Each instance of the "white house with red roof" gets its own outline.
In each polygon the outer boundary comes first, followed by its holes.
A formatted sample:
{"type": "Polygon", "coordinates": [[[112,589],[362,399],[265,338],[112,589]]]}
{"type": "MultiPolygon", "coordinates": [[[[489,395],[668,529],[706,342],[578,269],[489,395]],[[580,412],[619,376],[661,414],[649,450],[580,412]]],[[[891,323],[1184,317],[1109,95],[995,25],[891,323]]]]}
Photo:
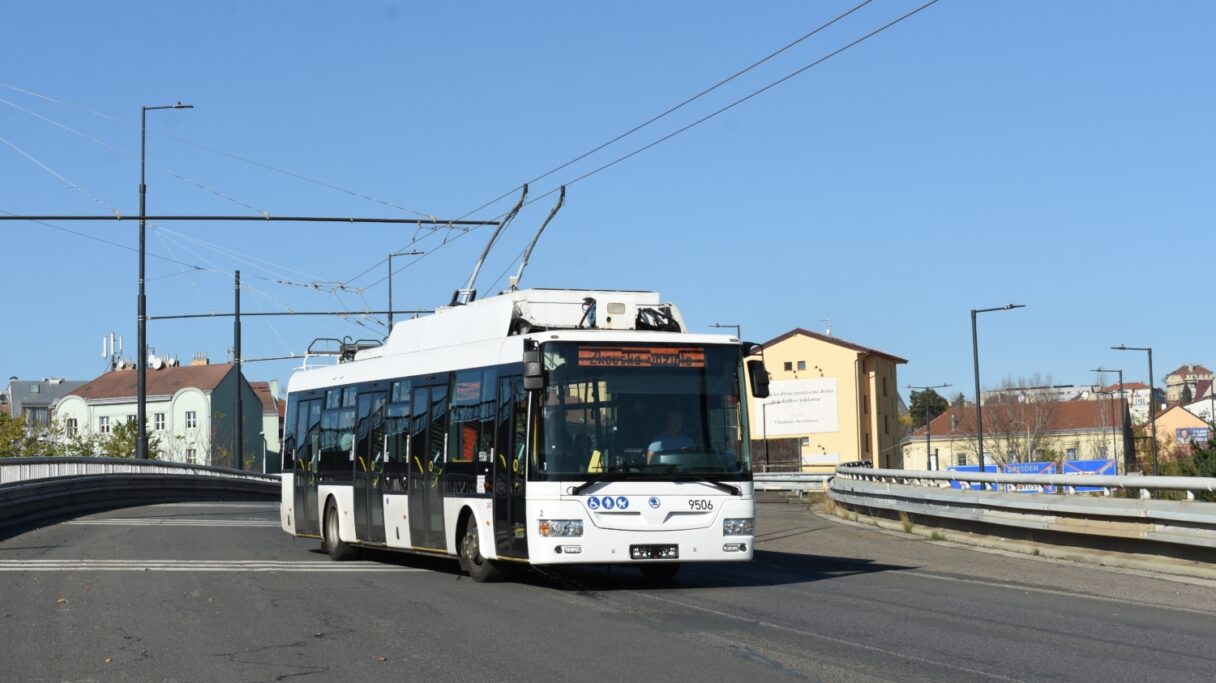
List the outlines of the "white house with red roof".
{"type": "MultiPolygon", "coordinates": [[[[147,372],[146,411],[149,436],[158,439],[157,460],[234,467],[236,393],[239,384],[242,399],[244,466],[261,471],[264,448],[262,440],[264,413],[277,410],[273,403],[268,409],[262,398],[242,375],[239,379],[234,364],[201,364],[182,367],[164,366],[147,372]]],[[[56,403],[55,419],[63,425],[66,438],[76,434],[108,434],[121,422],[134,422],[137,414],[136,370],[128,368],[112,370],[77,388],[56,403]]]]}

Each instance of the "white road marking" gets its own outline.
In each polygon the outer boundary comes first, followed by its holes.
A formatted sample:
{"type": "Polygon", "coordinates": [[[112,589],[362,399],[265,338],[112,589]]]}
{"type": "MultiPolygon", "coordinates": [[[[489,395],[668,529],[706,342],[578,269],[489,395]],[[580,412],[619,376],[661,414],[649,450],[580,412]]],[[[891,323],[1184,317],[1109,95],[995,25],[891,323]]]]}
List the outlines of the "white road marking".
{"type": "Polygon", "coordinates": [[[187,526],[210,527],[280,527],[280,522],[268,520],[235,520],[201,519],[149,518],[96,518],[94,519],[80,519],[64,522],[69,525],[104,526],[187,526]]]}
{"type": "Polygon", "coordinates": [[[758,620],[727,612],[682,601],[651,594],[629,591],[633,595],[713,614],[749,624],[753,624],[798,635],[883,654],[901,659],[963,672],[974,676],[1001,681],[1019,681],[1017,679],[957,665],[923,656],[903,653],[868,644],[795,628],[763,620],[758,620]]]}
{"type": "Polygon", "coordinates": [[[31,559],[27,560],[0,560],[0,572],[133,571],[220,572],[284,572],[345,573],[422,572],[428,570],[417,568],[366,562],[296,561],[244,560],[72,560],[31,559]]]}

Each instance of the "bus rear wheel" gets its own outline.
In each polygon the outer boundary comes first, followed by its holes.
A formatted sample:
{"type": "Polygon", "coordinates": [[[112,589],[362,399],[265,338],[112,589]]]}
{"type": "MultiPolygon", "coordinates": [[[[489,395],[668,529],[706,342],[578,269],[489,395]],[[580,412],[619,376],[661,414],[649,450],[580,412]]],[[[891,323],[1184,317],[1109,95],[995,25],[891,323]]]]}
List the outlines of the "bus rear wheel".
{"type": "Polygon", "coordinates": [[[460,562],[461,568],[468,572],[475,582],[491,582],[498,581],[504,578],[505,572],[492,561],[484,557],[480,552],[480,541],[475,518],[469,514],[462,531],[460,546],[460,562]]]}
{"type": "Polygon", "coordinates": [[[323,532],[324,546],[330,557],[336,561],[344,561],[352,559],[356,556],[356,549],[340,539],[338,510],[335,504],[331,501],[327,505],[324,520],[323,532]]]}

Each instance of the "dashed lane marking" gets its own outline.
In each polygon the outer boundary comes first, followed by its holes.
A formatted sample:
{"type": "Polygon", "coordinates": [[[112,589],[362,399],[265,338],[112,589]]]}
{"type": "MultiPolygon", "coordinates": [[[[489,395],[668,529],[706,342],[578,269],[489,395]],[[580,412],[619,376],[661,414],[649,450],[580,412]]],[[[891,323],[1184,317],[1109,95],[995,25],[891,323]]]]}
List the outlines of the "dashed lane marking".
{"type": "Polygon", "coordinates": [[[79,572],[83,571],[106,572],[136,571],[195,572],[273,572],[352,573],[421,572],[425,569],[367,562],[293,561],[240,560],[66,560],[31,559],[27,560],[0,560],[0,572],[79,572]]]}
{"type": "Polygon", "coordinates": [[[280,522],[269,520],[235,520],[201,519],[147,518],[97,518],[95,519],[80,519],[64,522],[68,525],[101,526],[178,526],[211,527],[280,527],[280,522]]]}

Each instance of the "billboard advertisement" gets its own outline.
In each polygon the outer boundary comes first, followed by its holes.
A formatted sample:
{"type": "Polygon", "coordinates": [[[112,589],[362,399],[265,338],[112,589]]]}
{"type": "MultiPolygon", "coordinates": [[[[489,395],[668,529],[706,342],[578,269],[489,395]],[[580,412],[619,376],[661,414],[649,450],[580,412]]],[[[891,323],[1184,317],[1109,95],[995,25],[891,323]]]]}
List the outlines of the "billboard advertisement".
{"type": "MultiPolygon", "coordinates": [[[[982,489],[982,484],[970,482],[962,482],[951,480],[950,487],[955,489],[978,490],[982,489]]],[[[947,468],[950,472],[971,473],[979,473],[979,465],[972,466],[968,465],[966,466],[951,466],[947,468]]],[[[986,464],[984,470],[987,473],[998,474],[998,469],[996,465],[992,464],[986,464]]],[[[988,488],[995,488],[996,484],[989,484],[988,488]]]]}
{"type": "MultiPolygon", "coordinates": [[[[1105,475],[1112,476],[1117,475],[1117,469],[1116,460],[1112,459],[1065,461],[1063,465],[1063,474],[1068,475],[1105,475]]],[[[1072,488],[1074,492],[1104,492],[1105,488],[1089,486],[1077,486],[1072,488]]]]}
{"type": "Polygon", "coordinates": [[[1197,428],[1176,428],[1175,441],[1180,444],[1186,444],[1192,442],[1207,442],[1209,438],[1209,429],[1205,427],[1197,428]]]}
{"type": "Polygon", "coordinates": [[[765,438],[820,433],[838,432],[837,378],[816,378],[814,379],[777,381],[770,383],[770,396],[757,402],[764,429],[760,437],[765,438]]]}
{"type": "MultiPolygon", "coordinates": [[[[1011,474],[1050,475],[1057,473],[1056,462],[1030,462],[1026,463],[1008,463],[1004,465],[1004,473],[1011,474]]],[[[1057,488],[1053,485],[1023,484],[1009,484],[1005,486],[1009,492],[1028,493],[1056,493],[1057,488]]]]}

